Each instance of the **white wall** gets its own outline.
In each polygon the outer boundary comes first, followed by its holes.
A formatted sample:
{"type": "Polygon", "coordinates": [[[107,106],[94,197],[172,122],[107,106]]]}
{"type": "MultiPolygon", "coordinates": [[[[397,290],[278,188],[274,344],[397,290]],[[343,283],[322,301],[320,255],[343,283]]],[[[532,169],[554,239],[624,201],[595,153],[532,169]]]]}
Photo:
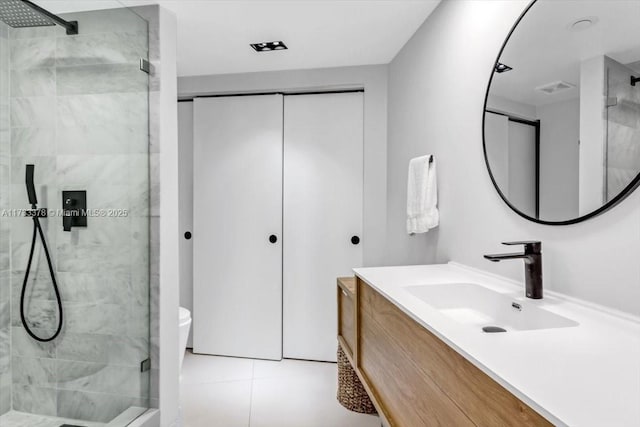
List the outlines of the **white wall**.
{"type": "Polygon", "coordinates": [[[581,216],[591,212],[602,206],[604,190],[604,160],[605,120],[603,113],[603,103],[605,91],[605,60],[603,55],[582,62],[580,70],[580,129],[579,184],[579,209],[581,216]]]}
{"type": "Polygon", "coordinates": [[[537,117],[541,122],[540,153],[540,218],[550,221],[560,221],[574,218],[579,216],[579,155],[580,103],[579,98],[545,105],[537,107],[537,117]]]}
{"type": "Polygon", "coordinates": [[[487,109],[490,110],[529,120],[536,120],[536,107],[533,105],[523,103],[507,99],[503,97],[494,95],[490,95],[487,104],[487,109]]]}
{"type": "MultiPolygon", "coordinates": [[[[184,77],[178,78],[178,90],[180,98],[206,94],[239,93],[274,91],[292,91],[364,88],[364,178],[363,255],[365,266],[381,265],[385,262],[387,199],[386,153],[387,113],[387,66],[381,65],[273,72],[184,77]]],[[[192,284],[187,276],[181,275],[181,303],[186,307],[192,307],[192,284]]]]}
{"type": "MultiPolygon", "coordinates": [[[[179,254],[180,262],[179,268],[180,286],[180,305],[193,312],[193,239],[186,240],[184,233],[193,231],[193,192],[193,165],[194,160],[193,151],[193,102],[179,102],[178,107],[178,125],[179,199],[179,216],[180,238],[179,254]]],[[[187,347],[192,348],[193,328],[190,328],[187,347]]]]}
{"type": "Polygon", "coordinates": [[[176,61],[177,23],[175,15],[161,7],[159,28],[161,68],[155,70],[160,76],[159,110],[154,113],[159,114],[160,132],[160,291],[159,297],[160,365],[159,392],[160,423],[161,427],[172,427],[178,424],[179,384],[179,354],[177,350],[179,345],[178,327],[179,271],[178,247],[180,235],[178,221],[178,154],[177,131],[177,72],[176,61]]]}
{"type": "Polygon", "coordinates": [[[484,163],[482,147],[482,113],[486,86],[498,52],[512,24],[526,7],[528,1],[507,0],[503,1],[444,0],[392,62],[389,69],[388,176],[388,246],[387,264],[446,262],[452,260],[522,280],[524,270],[521,261],[490,263],[482,258],[482,254],[505,250],[499,242],[520,239],[539,239],[543,241],[545,287],[634,313],[640,313],[640,190],[604,215],[577,225],[558,227],[537,225],[518,216],[505,205],[494,189],[484,163]],[[408,237],[405,232],[406,175],[409,158],[432,152],[438,161],[441,226],[425,235],[408,237]]]}

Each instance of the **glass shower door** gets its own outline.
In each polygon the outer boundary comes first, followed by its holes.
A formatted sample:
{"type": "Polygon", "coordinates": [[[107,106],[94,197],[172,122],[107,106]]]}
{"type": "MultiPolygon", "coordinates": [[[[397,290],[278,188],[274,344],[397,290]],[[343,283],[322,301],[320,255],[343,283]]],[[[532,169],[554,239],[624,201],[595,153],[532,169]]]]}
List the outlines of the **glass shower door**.
{"type": "Polygon", "coordinates": [[[64,19],[78,22],[79,34],[69,36],[61,27],[10,28],[0,23],[0,209],[6,209],[0,217],[0,424],[4,427],[54,420],[60,424],[124,426],[149,407],[149,211],[149,77],[139,64],[149,56],[148,22],[115,1],[110,9],[60,14],[64,19]],[[61,334],[49,342],[39,342],[29,335],[19,311],[23,305],[26,325],[37,337],[52,337],[60,320],[51,275],[41,241],[37,238],[22,305],[20,299],[32,243],[33,219],[25,217],[23,210],[31,208],[25,186],[26,165],[34,165],[34,185],[40,208],[46,208],[47,216],[40,219],[60,291],[63,313],[61,334]],[[71,206],[86,215],[86,226],[74,226],[66,230],[63,208],[71,206]],[[79,201],[66,192],[86,192],[86,209],[75,204],[79,201]]]}

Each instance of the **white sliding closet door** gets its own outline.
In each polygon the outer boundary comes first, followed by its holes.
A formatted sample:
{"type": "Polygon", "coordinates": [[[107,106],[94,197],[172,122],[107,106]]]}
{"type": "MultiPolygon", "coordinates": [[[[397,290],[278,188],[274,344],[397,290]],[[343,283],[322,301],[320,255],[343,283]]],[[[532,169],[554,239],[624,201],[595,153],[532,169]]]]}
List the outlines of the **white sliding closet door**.
{"type": "Polygon", "coordinates": [[[336,277],[341,276],[353,276],[352,268],[362,265],[362,244],[352,244],[352,236],[362,237],[363,147],[363,93],[341,93],[285,96],[284,113],[284,201],[283,278],[284,299],[283,357],[327,361],[336,361],[337,328],[336,277]]]}
{"type": "Polygon", "coordinates": [[[280,360],[282,356],[282,128],[282,95],[263,95],[208,98],[196,98],[194,102],[194,312],[194,352],[199,353],[280,360]],[[275,243],[270,242],[270,236],[277,238],[275,243]]]}

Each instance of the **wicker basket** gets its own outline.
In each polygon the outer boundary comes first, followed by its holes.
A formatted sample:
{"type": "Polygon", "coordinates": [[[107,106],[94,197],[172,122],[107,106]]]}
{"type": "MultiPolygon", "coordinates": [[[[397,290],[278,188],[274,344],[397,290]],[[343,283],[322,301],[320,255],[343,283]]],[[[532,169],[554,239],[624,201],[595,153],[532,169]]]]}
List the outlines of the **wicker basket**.
{"type": "Polygon", "coordinates": [[[350,363],[340,345],[338,345],[337,357],[338,373],[338,382],[337,399],[341,405],[350,410],[355,412],[369,414],[376,414],[377,412],[367,393],[350,363]]]}

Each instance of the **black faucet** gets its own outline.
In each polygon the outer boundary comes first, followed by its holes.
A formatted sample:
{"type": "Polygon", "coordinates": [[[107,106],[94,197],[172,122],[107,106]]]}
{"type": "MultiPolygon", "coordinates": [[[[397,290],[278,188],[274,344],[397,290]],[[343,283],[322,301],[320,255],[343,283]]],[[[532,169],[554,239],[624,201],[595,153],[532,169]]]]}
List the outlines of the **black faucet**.
{"type": "Polygon", "coordinates": [[[533,299],[543,299],[542,257],[541,249],[542,243],[539,241],[517,241],[515,242],[503,242],[504,245],[524,245],[524,253],[514,253],[500,254],[484,255],[485,258],[493,262],[497,262],[509,259],[523,259],[525,263],[525,275],[526,297],[533,299]]]}

